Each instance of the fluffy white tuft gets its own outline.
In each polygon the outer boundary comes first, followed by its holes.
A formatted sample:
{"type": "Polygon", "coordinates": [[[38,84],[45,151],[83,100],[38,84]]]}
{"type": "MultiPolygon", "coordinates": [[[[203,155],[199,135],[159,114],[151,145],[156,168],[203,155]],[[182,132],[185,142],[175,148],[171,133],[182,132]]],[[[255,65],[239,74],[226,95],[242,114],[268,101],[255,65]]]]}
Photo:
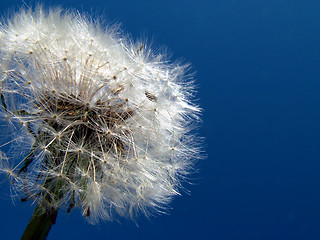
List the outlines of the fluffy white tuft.
{"type": "Polygon", "coordinates": [[[134,218],[139,211],[147,214],[153,210],[161,210],[178,192],[182,180],[192,168],[194,160],[199,154],[196,145],[196,139],[190,132],[194,124],[198,119],[199,108],[190,102],[193,92],[190,76],[185,74],[188,66],[168,62],[163,55],[155,54],[143,45],[131,43],[120,35],[117,28],[110,27],[104,31],[98,26],[75,12],[64,12],[58,9],[52,9],[47,12],[39,6],[35,11],[22,10],[0,26],[0,69],[2,147],[0,170],[10,176],[14,191],[24,200],[32,200],[45,206],[46,210],[58,209],[65,205],[69,211],[75,206],[82,208],[83,214],[93,223],[100,219],[111,220],[117,215],[134,218]]]}

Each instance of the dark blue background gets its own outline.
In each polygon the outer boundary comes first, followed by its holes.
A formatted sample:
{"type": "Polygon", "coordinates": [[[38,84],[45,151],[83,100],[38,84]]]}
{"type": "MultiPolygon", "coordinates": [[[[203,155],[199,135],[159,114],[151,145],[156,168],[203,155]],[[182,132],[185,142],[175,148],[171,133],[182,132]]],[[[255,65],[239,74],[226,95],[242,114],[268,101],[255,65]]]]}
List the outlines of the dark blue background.
{"type": "MultiPolygon", "coordinates": [[[[199,173],[192,177],[193,185],[186,186],[191,192],[175,199],[171,205],[170,214],[146,219],[142,217],[138,219],[138,226],[128,221],[117,223],[102,223],[97,226],[89,225],[80,215],[79,211],[74,211],[69,215],[61,212],[50,234],[48,239],[132,239],[181,239],[262,240],[266,239],[283,240],[320,239],[320,130],[320,0],[301,1],[295,0],[213,0],[209,1],[193,0],[168,0],[150,1],[116,0],[112,1],[100,0],[61,0],[56,1],[44,1],[46,6],[55,5],[72,8],[98,16],[102,15],[109,21],[120,21],[123,25],[123,29],[137,39],[143,36],[153,40],[155,46],[167,45],[174,58],[182,57],[193,64],[199,88],[199,102],[204,110],[201,134],[206,138],[205,147],[208,158],[198,163],[199,173]]],[[[17,202],[15,206],[11,203],[7,186],[1,186],[1,208],[0,227],[2,239],[19,239],[32,213],[30,205],[17,202]]],[[[22,5],[22,1],[0,1],[1,16],[22,5]]]]}

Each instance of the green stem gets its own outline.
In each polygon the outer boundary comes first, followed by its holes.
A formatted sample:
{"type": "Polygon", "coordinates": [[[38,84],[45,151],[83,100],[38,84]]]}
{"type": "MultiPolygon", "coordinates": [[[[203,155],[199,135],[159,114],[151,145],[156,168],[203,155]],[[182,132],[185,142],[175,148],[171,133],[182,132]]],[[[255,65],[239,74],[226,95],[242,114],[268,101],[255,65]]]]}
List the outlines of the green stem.
{"type": "Polygon", "coordinates": [[[51,213],[48,212],[43,210],[43,207],[39,205],[35,210],[23,234],[21,238],[21,240],[45,240],[47,237],[52,225],[56,223],[55,222],[57,215],[58,210],[54,209],[50,211],[51,213]]]}

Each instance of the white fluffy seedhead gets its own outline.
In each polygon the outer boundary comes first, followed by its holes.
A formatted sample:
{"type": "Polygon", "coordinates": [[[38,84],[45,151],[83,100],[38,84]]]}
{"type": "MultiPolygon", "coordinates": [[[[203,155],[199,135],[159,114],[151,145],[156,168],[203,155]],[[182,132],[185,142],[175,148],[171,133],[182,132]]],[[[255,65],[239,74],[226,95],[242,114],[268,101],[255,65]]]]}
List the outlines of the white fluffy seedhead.
{"type": "Polygon", "coordinates": [[[48,212],[66,205],[69,212],[74,206],[81,207],[84,215],[92,222],[102,219],[112,220],[116,215],[134,217],[139,211],[146,213],[163,208],[179,190],[181,180],[189,173],[194,161],[199,156],[194,136],[190,133],[192,124],[197,118],[200,109],[190,102],[192,95],[191,79],[185,74],[187,66],[170,63],[161,55],[155,55],[143,45],[132,44],[121,37],[117,30],[111,27],[104,31],[75,12],[64,13],[58,9],[52,9],[46,12],[40,7],[33,11],[22,10],[0,27],[0,61],[1,125],[4,130],[2,150],[7,155],[1,154],[1,171],[9,174],[13,179],[12,184],[23,200],[32,200],[42,204],[48,212]]]}

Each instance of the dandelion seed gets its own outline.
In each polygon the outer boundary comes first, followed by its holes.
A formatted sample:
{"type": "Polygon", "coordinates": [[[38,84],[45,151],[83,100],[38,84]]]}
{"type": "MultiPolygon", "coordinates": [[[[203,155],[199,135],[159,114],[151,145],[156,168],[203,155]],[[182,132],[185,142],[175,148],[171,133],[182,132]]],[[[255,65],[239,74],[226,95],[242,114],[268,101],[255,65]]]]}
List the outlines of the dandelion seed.
{"type": "Polygon", "coordinates": [[[169,62],[165,57],[154,53],[143,44],[133,44],[123,38],[116,27],[110,27],[103,31],[100,26],[89,21],[77,13],[53,9],[47,12],[39,6],[35,11],[22,10],[0,27],[1,113],[1,125],[9,130],[10,136],[3,138],[0,171],[10,175],[15,193],[23,200],[31,200],[38,204],[37,214],[45,213],[50,217],[48,225],[54,223],[59,209],[64,208],[69,212],[75,207],[81,207],[84,216],[92,223],[102,220],[112,220],[118,216],[128,217],[134,219],[138,213],[148,214],[157,211],[162,212],[173,196],[178,195],[182,180],[192,168],[194,160],[199,156],[195,138],[190,132],[194,123],[198,120],[199,108],[190,102],[193,92],[191,77],[185,74],[189,66],[169,62]],[[11,170],[7,166],[13,166],[11,170]]]}

